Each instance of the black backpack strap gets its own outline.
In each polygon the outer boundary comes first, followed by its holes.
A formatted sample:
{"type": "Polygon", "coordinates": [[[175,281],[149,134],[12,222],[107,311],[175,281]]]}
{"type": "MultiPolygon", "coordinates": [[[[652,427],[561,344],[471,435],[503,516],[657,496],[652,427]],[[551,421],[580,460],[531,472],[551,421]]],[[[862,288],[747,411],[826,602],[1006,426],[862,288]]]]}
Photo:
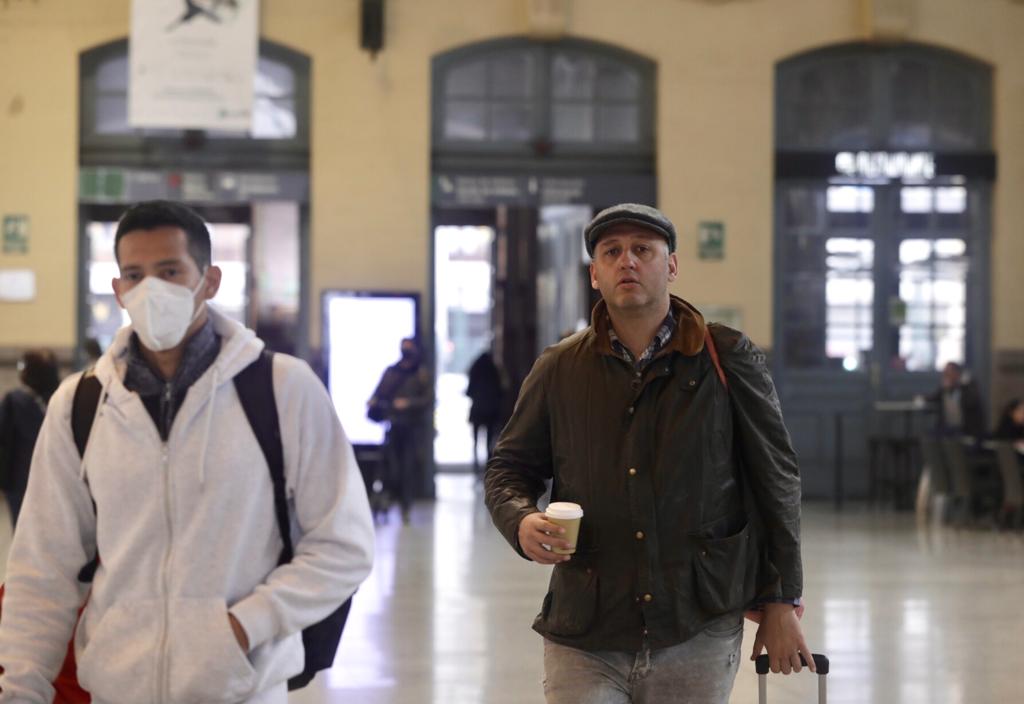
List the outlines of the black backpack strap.
{"type": "Polygon", "coordinates": [[[264,349],[258,358],[234,377],[234,384],[244,411],[268,464],[273,486],[276,517],[283,542],[283,547],[278,564],[290,562],[293,555],[285,481],[283,447],[273,385],[273,353],[264,349]]]}
{"type": "MultiPolygon", "coordinates": [[[[98,408],[99,403],[102,392],[102,385],[91,368],[83,373],[78,383],[73,397],[71,422],[74,441],[80,457],[84,458],[85,450],[98,408]]],[[[97,555],[79,571],[78,580],[84,583],[91,583],[99,564],[99,559],[97,555]]],[[[95,513],[95,502],[93,504],[95,513]]]]}
{"type": "MultiPolygon", "coordinates": [[[[234,383],[245,413],[267,461],[273,484],[275,512],[283,543],[283,547],[278,564],[284,564],[292,560],[293,554],[284,470],[283,447],[273,385],[273,354],[265,349],[256,360],[234,377],[234,383]]],[[[327,669],[332,665],[352,601],[350,597],[325,619],[304,629],[302,635],[305,653],[305,666],[302,672],[289,679],[288,690],[295,690],[306,686],[320,670],[327,669]]]]}
{"type": "Polygon", "coordinates": [[[78,383],[74,394],[72,408],[72,429],[74,440],[80,456],[84,457],[86,446],[96,414],[102,390],[102,385],[91,369],[84,372],[78,383]]]}

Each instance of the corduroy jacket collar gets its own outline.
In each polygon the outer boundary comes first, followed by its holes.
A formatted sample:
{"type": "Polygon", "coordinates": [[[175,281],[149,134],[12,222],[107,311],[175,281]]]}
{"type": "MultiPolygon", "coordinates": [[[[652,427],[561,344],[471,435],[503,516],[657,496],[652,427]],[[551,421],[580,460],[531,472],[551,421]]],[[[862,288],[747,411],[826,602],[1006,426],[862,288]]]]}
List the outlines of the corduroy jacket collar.
{"type": "MultiPolygon", "coordinates": [[[[706,325],[702,314],[693,306],[681,298],[670,294],[670,306],[676,321],[676,330],[669,341],[655,357],[659,357],[676,350],[686,356],[694,356],[703,349],[706,325]]],[[[591,322],[596,339],[597,350],[602,354],[614,356],[608,332],[610,321],[606,302],[602,299],[593,308],[591,322]]]]}

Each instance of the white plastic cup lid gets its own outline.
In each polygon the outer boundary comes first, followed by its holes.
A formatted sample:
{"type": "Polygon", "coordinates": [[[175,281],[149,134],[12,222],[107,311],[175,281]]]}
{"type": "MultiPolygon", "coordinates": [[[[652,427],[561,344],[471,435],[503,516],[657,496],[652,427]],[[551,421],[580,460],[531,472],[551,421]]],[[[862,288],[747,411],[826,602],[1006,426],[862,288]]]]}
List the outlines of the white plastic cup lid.
{"type": "Polygon", "coordinates": [[[582,508],[579,504],[568,502],[556,502],[550,504],[545,511],[546,517],[567,520],[582,518],[584,514],[582,508]]]}

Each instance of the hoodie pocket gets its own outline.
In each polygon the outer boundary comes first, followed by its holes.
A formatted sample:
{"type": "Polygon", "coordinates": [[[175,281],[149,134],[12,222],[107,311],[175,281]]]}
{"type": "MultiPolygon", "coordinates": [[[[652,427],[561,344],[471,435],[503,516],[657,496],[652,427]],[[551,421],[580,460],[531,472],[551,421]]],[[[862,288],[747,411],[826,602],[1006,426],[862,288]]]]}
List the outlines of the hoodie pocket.
{"type": "Polygon", "coordinates": [[[116,603],[103,613],[82,644],[82,648],[77,655],[77,677],[83,688],[90,692],[95,700],[117,702],[124,704],[146,704],[152,702],[157,695],[156,673],[159,660],[156,645],[159,641],[159,618],[161,603],[154,600],[116,603]]]}
{"type": "Polygon", "coordinates": [[[117,702],[121,704],[151,704],[155,701],[164,701],[168,704],[224,704],[246,700],[256,687],[256,672],[231,631],[226,604],[222,599],[176,599],[170,603],[167,639],[161,640],[161,625],[166,602],[155,600],[117,603],[103,614],[85,643],[78,659],[78,680],[96,701],[117,702]],[[166,679],[158,681],[161,672],[166,679]]]}
{"type": "Polygon", "coordinates": [[[185,704],[197,703],[216,704],[246,700],[254,691],[257,681],[256,673],[246,653],[242,651],[230,627],[226,603],[220,598],[175,599],[171,604],[168,641],[170,702],[185,704]]]}

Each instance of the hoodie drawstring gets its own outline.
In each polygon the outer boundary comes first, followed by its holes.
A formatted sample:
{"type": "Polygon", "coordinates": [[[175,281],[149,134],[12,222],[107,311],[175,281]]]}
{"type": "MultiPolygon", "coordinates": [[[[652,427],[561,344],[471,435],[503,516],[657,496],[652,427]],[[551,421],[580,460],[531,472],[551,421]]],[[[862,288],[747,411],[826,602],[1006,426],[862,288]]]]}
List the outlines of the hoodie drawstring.
{"type": "Polygon", "coordinates": [[[206,459],[214,411],[214,403],[216,394],[219,384],[219,370],[215,364],[213,370],[211,391],[207,404],[207,408],[200,452],[199,465],[199,478],[200,490],[202,491],[205,485],[206,467],[206,459]]]}

